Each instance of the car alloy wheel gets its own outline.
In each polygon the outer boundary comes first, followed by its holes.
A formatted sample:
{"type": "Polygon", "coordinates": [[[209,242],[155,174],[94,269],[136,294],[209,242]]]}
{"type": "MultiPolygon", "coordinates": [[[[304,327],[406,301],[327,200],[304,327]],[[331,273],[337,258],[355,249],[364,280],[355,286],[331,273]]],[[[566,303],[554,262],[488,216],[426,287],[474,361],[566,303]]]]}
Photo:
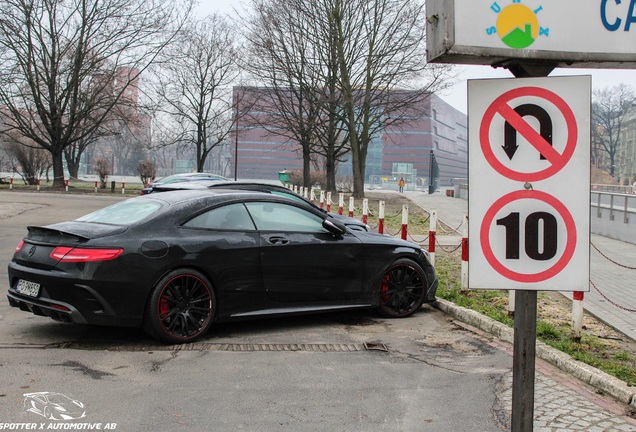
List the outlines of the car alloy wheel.
{"type": "Polygon", "coordinates": [[[400,259],[396,261],[385,271],[380,284],[379,297],[379,310],[382,315],[389,317],[406,317],[411,315],[422,305],[426,293],[427,285],[424,272],[418,264],[408,259],[400,259]]]}
{"type": "Polygon", "coordinates": [[[214,295],[211,285],[203,275],[193,270],[183,269],[174,271],[165,276],[157,285],[151,296],[146,318],[146,327],[152,335],[166,342],[173,343],[181,343],[190,342],[206,332],[210,326],[214,317],[215,301],[214,295]]]}

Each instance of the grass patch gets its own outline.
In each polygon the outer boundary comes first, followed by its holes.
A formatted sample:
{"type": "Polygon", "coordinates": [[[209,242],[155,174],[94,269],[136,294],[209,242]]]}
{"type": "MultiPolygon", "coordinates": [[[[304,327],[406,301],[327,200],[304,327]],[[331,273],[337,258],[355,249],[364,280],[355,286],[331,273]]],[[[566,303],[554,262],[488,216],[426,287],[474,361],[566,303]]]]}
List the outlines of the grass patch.
{"type": "MultiPolygon", "coordinates": [[[[618,343],[614,340],[609,340],[584,329],[580,339],[573,337],[571,324],[562,317],[570,317],[572,312],[565,307],[560,314],[562,319],[555,319],[549,316],[544,317],[541,315],[549,315],[544,309],[544,304],[550,295],[561,295],[557,293],[539,292],[538,300],[537,339],[548,345],[569,355],[574,359],[599,369],[625,382],[629,385],[636,386],[636,348],[626,352],[625,346],[634,347],[632,343],[618,343]]],[[[511,327],[514,327],[514,319],[508,315],[508,292],[498,290],[471,290],[465,293],[460,291],[460,283],[461,257],[457,254],[436,254],[436,267],[440,281],[437,296],[463,307],[474,310],[511,327]]]]}

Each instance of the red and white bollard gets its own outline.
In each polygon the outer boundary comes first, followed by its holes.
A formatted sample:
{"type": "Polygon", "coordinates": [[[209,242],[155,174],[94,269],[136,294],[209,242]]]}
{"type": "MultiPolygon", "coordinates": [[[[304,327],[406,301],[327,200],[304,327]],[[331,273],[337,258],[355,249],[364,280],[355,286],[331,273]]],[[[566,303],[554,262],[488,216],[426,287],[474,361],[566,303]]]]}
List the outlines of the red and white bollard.
{"type": "Polygon", "coordinates": [[[362,223],[367,224],[368,224],[368,212],[369,214],[368,199],[366,198],[364,199],[363,200],[362,220],[362,223]]]}
{"type": "Polygon", "coordinates": [[[344,193],[339,193],[339,201],[338,214],[341,215],[343,214],[344,202],[344,193]]]}
{"type": "Polygon", "coordinates": [[[325,196],[325,192],[323,191],[321,191],[320,194],[320,198],[319,205],[322,210],[324,207],[325,196]]]}
{"type": "Polygon", "coordinates": [[[462,241],[462,251],[461,274],[461,286],[460,291],[468,291],[468,213],[464,217],[463,225],[464,225],[462,241]]]}
{"type": "Polygon", "coordinates": [[[384,229],[385,209],[385,202],[383,201],[379,201],[379,212],[378,229],[378,233],[380,234],[384,234],[384,229]]]}
{"type": "Polygon", "coordinates": [[[402,210],[402,222],[401,233],[401,237],[403,240],[407,240],[407,236],[408,218],[408,205],[404,204],[402,210]]]}
{"type": "Polygon", "coordinates": [[[69,186],[69,181],[67,178],[65,181],[65,191],[68,192],[69,186]]]}
{"type": "Polygon", "coordinates": [[[41,181],[38,177],[36,184],[37,185],[36,187],[37,191],[40,191],[40,183],[41,181]]]}
{"type": "Polygon", "coordinates": [[[326,197],[326,211],[329,212],[331,211],[331,196],[332,196],[331,192],[327,192],[326,197]]]}
{"type": "Polygon", "coordinates": [[[314,188],[311,188],[309,198],[312,203],[316,201],[316,197],[314,188]]]}
{"type": "Polygon", "coordinates": [[[508,315],[510,316],[514,316],[515,310],[515,290],[509,290],[508,293],[509,297],[508,304],[508,315]]]}
{"type": "Polygon", "coordinates": [[[306,199],[308,199],[309,189],[307,187],[303,187],[303,197],[306,199]]]}
{"type": "Polygon", "coordinates": [[[578,291],[573,292],[572,315],[572,322],[573,338],[580,338],[583,324],[583,318],[584,308],[583,304],[584,298],[584,292],[578,291]]]}
{"type": "Polygon", "coordinates": [[[437,215],[436,210],[432,210],[430,215],[429,226],[429,235],[428,240],[429,244],[428,247],[429,257],[430,261],[433,266],[435,265],[435,253],[436,239],[436,235],[437,215]]]}
{"type": "Polygon", "coordinates": [[[349,217],[353,217],[354,215],[355,202],[354,197],[350,197],[349,202],[349,210],[348,215],[349,217]]]}
{"type": "Polygon", "coordinates": [[[10,177],[10,185],[9,189],[12,190],[13,186],[13,177],[10,177]]]}
{"type": "Polygon", "coordinates": [[[296,185],[294,185],[293,190],[294,193],[298,193],[298,186],[296,185]]]}
{"type": "Polygon", "coordinates": [[[125,182],[122,182],[122,195],[125,195],[125,182]]]}
{"type": "Polygon", "coordinates": [[[94,184],[94,192],[97,193],[98,189],[98,181],[95,181],[94,184]]]}

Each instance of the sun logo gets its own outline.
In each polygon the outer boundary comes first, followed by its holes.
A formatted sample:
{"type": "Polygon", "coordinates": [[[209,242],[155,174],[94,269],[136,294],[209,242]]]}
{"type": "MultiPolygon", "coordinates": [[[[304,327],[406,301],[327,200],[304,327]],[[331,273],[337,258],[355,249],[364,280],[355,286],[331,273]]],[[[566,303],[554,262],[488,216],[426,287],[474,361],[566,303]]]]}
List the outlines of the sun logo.
{"type": "Polygon", "coordinates": [[[496,1],[489,8],[497,14],[496,26],[492,26],[486,29],[488,35],[497,34],[504,44],[511,48],[518,49],[523,49],[529,47],[540,36],[549,36],[549,28],[542,28],[536,15],[544,9],[540,6],[534,10],[527,6],[521,4],[521,0],[513,0],[511,5],[503,7],[496,1]]]}

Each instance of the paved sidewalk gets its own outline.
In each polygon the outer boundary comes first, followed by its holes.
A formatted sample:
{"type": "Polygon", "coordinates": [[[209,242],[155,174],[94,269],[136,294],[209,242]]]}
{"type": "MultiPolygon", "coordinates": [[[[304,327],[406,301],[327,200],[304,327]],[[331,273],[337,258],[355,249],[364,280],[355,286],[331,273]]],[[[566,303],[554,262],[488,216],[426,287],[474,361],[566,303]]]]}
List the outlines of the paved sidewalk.
{"type": "MultiPolygon", "coordinates": [[[[636,287],[633,282],[636,277],[636,245],[592,234],[591,239],[590,293],[585,293],[584,307],[587,312],[616,329],[636,342],[636,287]]],[[[430,195],[426,192],[412,191],[405,192],[405,196],[418,205],[428,211],[436,210],[439,220],[453,228],[459,228],[458,236],[462,233],[464,216],[467,212],[467,200],[446,196],[444,190],[430,195]]],[[[561,293],[568,298],[572,300],[572,294],[568,292],[561,293]]]]}

